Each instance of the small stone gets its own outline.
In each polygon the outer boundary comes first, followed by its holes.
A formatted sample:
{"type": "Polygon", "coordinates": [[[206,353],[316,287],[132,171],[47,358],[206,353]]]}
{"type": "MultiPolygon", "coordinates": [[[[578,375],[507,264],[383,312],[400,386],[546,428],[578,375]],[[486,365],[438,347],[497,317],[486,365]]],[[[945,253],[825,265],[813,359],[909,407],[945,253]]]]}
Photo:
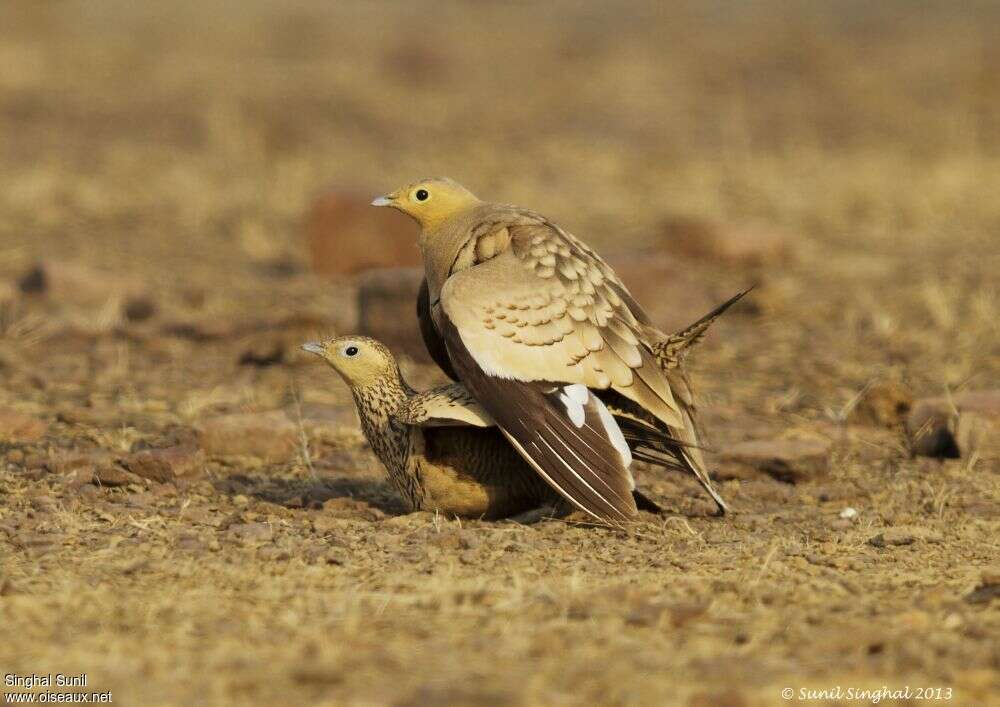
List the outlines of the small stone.
{"type": "Polygon", "coordinates": [[[6,459],[9,464],[19,465],[23,463],[25,459],[25,455],[22,449],[12,449],[6,453],[6,459]]]}
{"type": "Polygon", "coordinates": [[[415,315],[418,292],[424,277],[424,268],[383,268],[366,272],[359,278],[358,299],[359,333],[378,339],[391,348],[401,350],[411,356],[429,360],[415,315]]]}
{"type": "Polygon", "coordinates": [[[126,319],[132,322],[139,322],[148,320],[154,316],[156,312],[156,306],[154,302],[151,298],[144,296],[135,296],[127,299],[123,306],[123,312],[126,319]]]}
{"type": "Polygon", "coordinates": [[[856,518],[858,515],[858,511],[852,507],[845,507],[839,514],[839,518],[849,520],[856,518]]]}
{"type": "Polygon", "coordinates": [[[831,444],[828,440],[818,439],[765,439],[741,442],[731,445],[721,453],[720,458],[723,467],[720,471],[720,478],[724,478],[727,473],[753,471],[765,473],[781,481],[796,483],[818,477],[826,473],[831,444]],[[733,468],[727,472],[726,466],[733,468]]]}
{"type": "Polygon", "coordinates": [[[379,193],[377,189],[333,189],[317,199],[307,219],[306,230],[313,271],[322,275],[353,275],[372,268],[421,265],[416,226],[394,209],[371,207],[370,202],[379,193]]]}
{"type": "Polygon", "coordinates": [[[942,397],[921,399],[915,403],[906,421],[906,427],[912,451],[915,455],[943,458],[968,458],[974,455],[987,459],[1000,459],[1000,389],[961,393],[948,398],[942,397]]]}
{"type": "Polygon", "coordinates": [[[869,539],[869,544],[878,548],[910,545],[918,542],[939,543],[943,538],[937,531],[917,526],[897,526],[888,529],[869,539]]]}
{"type": "Polygon", "coordinates": [[[96,465],[93,472],[94,483],[101,486],[110,487],[117,487],[126,486],[137,481],[137,477],[122,468],[116,464],[110,463],[96,465]]]}
{"type": "Polygon", "coordinates": [[[896,427],[903,424],[913,405],[913,395],[908,387],[899,382],[886,380],[873,383],[863,390],[847,418],[848,423],[881,427],[896,427]]]}
{"type": "Polygon", "coordinates": [[[241,494],[237,494],[232,499],[235,506],[242,508],[247,507],[250,503],[250,499],[245,495],[241,494]]]}
{"type": "Polygon", "coordinates": [[[282,411],[259,413],[232,414],[209,419],[200,426],[200,446],[206,455],[215,457],[238,456],[256,457],[269,462],[287,461],[295,457],[299,443],[299,430],[282,411]]]}
{"type": "Polygon", "coordinates": [[[44,436],[48,428],[46,423],[34,417],[11,410],[0,410],[0,443],[19,444],[34,442],[44,436]]]}
{"type": "Polygon", "coordinates": [[[172,483],[182,479],[191,480],[204,474],[204,455],[200,450],[192,446],[178,445],[166,448],[146,450],[130,455],[124,459],[123,464],[130,471],[138,476],[160,483],[172,483]]]}

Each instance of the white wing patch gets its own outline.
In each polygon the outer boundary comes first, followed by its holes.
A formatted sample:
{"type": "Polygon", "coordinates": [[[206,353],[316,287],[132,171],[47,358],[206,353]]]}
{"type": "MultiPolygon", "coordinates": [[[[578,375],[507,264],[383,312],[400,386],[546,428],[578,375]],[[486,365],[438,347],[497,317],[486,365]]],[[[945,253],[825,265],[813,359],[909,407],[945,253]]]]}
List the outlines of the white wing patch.
{"type": "Polygon", "coordinates": [[[577,428],[581,428],[585,423],[586,416],[585,407],[590,397],[590,393],[586,386],[579,384],[572,384],[562,388],[559,399],[563,404],[570,419],[577,428]]]}
{"type": "MultiPolygon", "coordinates": [[[[632,461],[631,451],[619,426],[603,402],[596,396],[583,384],[573,384],[562,387],[558,398],[563,405],[570,420],[577,428],[582,428],[586,421],[586,407],[592,404],[597,413],[610,441],[619,454],[624,465],[627,469],[632,461]]],[[[630,473],[630,483],[633,491],[636,485],[630,473]]]]}
{"type": "Polygon", "coordinates": [[[593,396],[597,409],[611,442],[620,455],[624,466],[629,470],[629,477],[630,487],[633,491],[635,487],[634,478],[629,467],[632,461],[632,456],[631,451],[619,426],[607,408],[601,400],[595,396],[593,396]]]}

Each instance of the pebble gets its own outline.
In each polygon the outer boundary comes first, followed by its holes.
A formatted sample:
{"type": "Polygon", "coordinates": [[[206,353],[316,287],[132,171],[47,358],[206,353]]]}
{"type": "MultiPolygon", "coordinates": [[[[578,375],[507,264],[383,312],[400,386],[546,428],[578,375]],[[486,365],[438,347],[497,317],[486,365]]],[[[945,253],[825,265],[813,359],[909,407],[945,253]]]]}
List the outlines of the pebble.
{"type": "Polygon", "coordinates": [[[296,456],[299,443],[299,429],[284,413],[278,411],[224,415],[206,420],[199,428],[201,450],[210,457],[242,456],[254,457],[270,462],[288,461],[296,456]]]}

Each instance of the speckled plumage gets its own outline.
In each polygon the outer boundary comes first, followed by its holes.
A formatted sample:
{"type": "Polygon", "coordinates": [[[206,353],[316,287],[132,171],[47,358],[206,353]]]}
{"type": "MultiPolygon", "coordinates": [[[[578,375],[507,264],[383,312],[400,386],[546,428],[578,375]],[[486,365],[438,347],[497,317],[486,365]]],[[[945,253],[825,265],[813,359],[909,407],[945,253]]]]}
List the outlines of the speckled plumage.
{"type": "MultiPolygon", "coordinates": [[[[449,392],[433,391],[414,406],[408,406],[409,400],[421,398],[404,380],[392,355],[381,343],[365,337],[345,337],[322,345],[324,356],[349,385],[358,410],[363,433],[387,472],[391,483],[411,509],[431,511],[462,517],[503,518],[557,503],[558,497],[505,440],[497,428],[472,425],[467,422],[434,417],[442,410],[438,403],[452,400],[460,411],[466,402],[473,402],[460,386],[449,392]],[[379,357],[383,364],[361,373],[351,370],[349,361],[337,359],[337,354],[346,345],[358,346],[361,356],[379,357]],[[407,423],[398,413],[408,411],[417,414],[420,424],[407,423]]],[[[318,348],[307,348],[312,352],[321,353],[318,348]]]]}

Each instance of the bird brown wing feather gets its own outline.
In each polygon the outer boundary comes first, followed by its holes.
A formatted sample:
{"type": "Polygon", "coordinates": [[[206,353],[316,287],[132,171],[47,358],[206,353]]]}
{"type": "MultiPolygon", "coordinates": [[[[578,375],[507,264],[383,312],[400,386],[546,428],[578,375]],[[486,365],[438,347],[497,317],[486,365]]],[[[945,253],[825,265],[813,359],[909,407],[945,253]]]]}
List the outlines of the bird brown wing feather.
{"type": "Polygon", "coordinates": [[[530,465],[557,491],[575,506],[599,519],[612,522],[631,520],[638,513],[633,495],[633,480],[619,454],[605,433],[593,409],[588,410],[584,425],[578,427],[572,423],[553,395],[546,390],[554,388],[551,384],[503,379],[484,372],[466,347],[448,316],[443,319],[445,341],[456,370],[474,397],[492,416],[502,431],[530,465]]]}
{"type": "Polygon", "coordinates": [[[421,335],[425,346],[432,359],[447,376],[456,382],[458,378],[450,361],[445,344],[435,326],[432,318],[428,283],[425,277],[421,282],[417,298],[416,311],[421,335]]]}

